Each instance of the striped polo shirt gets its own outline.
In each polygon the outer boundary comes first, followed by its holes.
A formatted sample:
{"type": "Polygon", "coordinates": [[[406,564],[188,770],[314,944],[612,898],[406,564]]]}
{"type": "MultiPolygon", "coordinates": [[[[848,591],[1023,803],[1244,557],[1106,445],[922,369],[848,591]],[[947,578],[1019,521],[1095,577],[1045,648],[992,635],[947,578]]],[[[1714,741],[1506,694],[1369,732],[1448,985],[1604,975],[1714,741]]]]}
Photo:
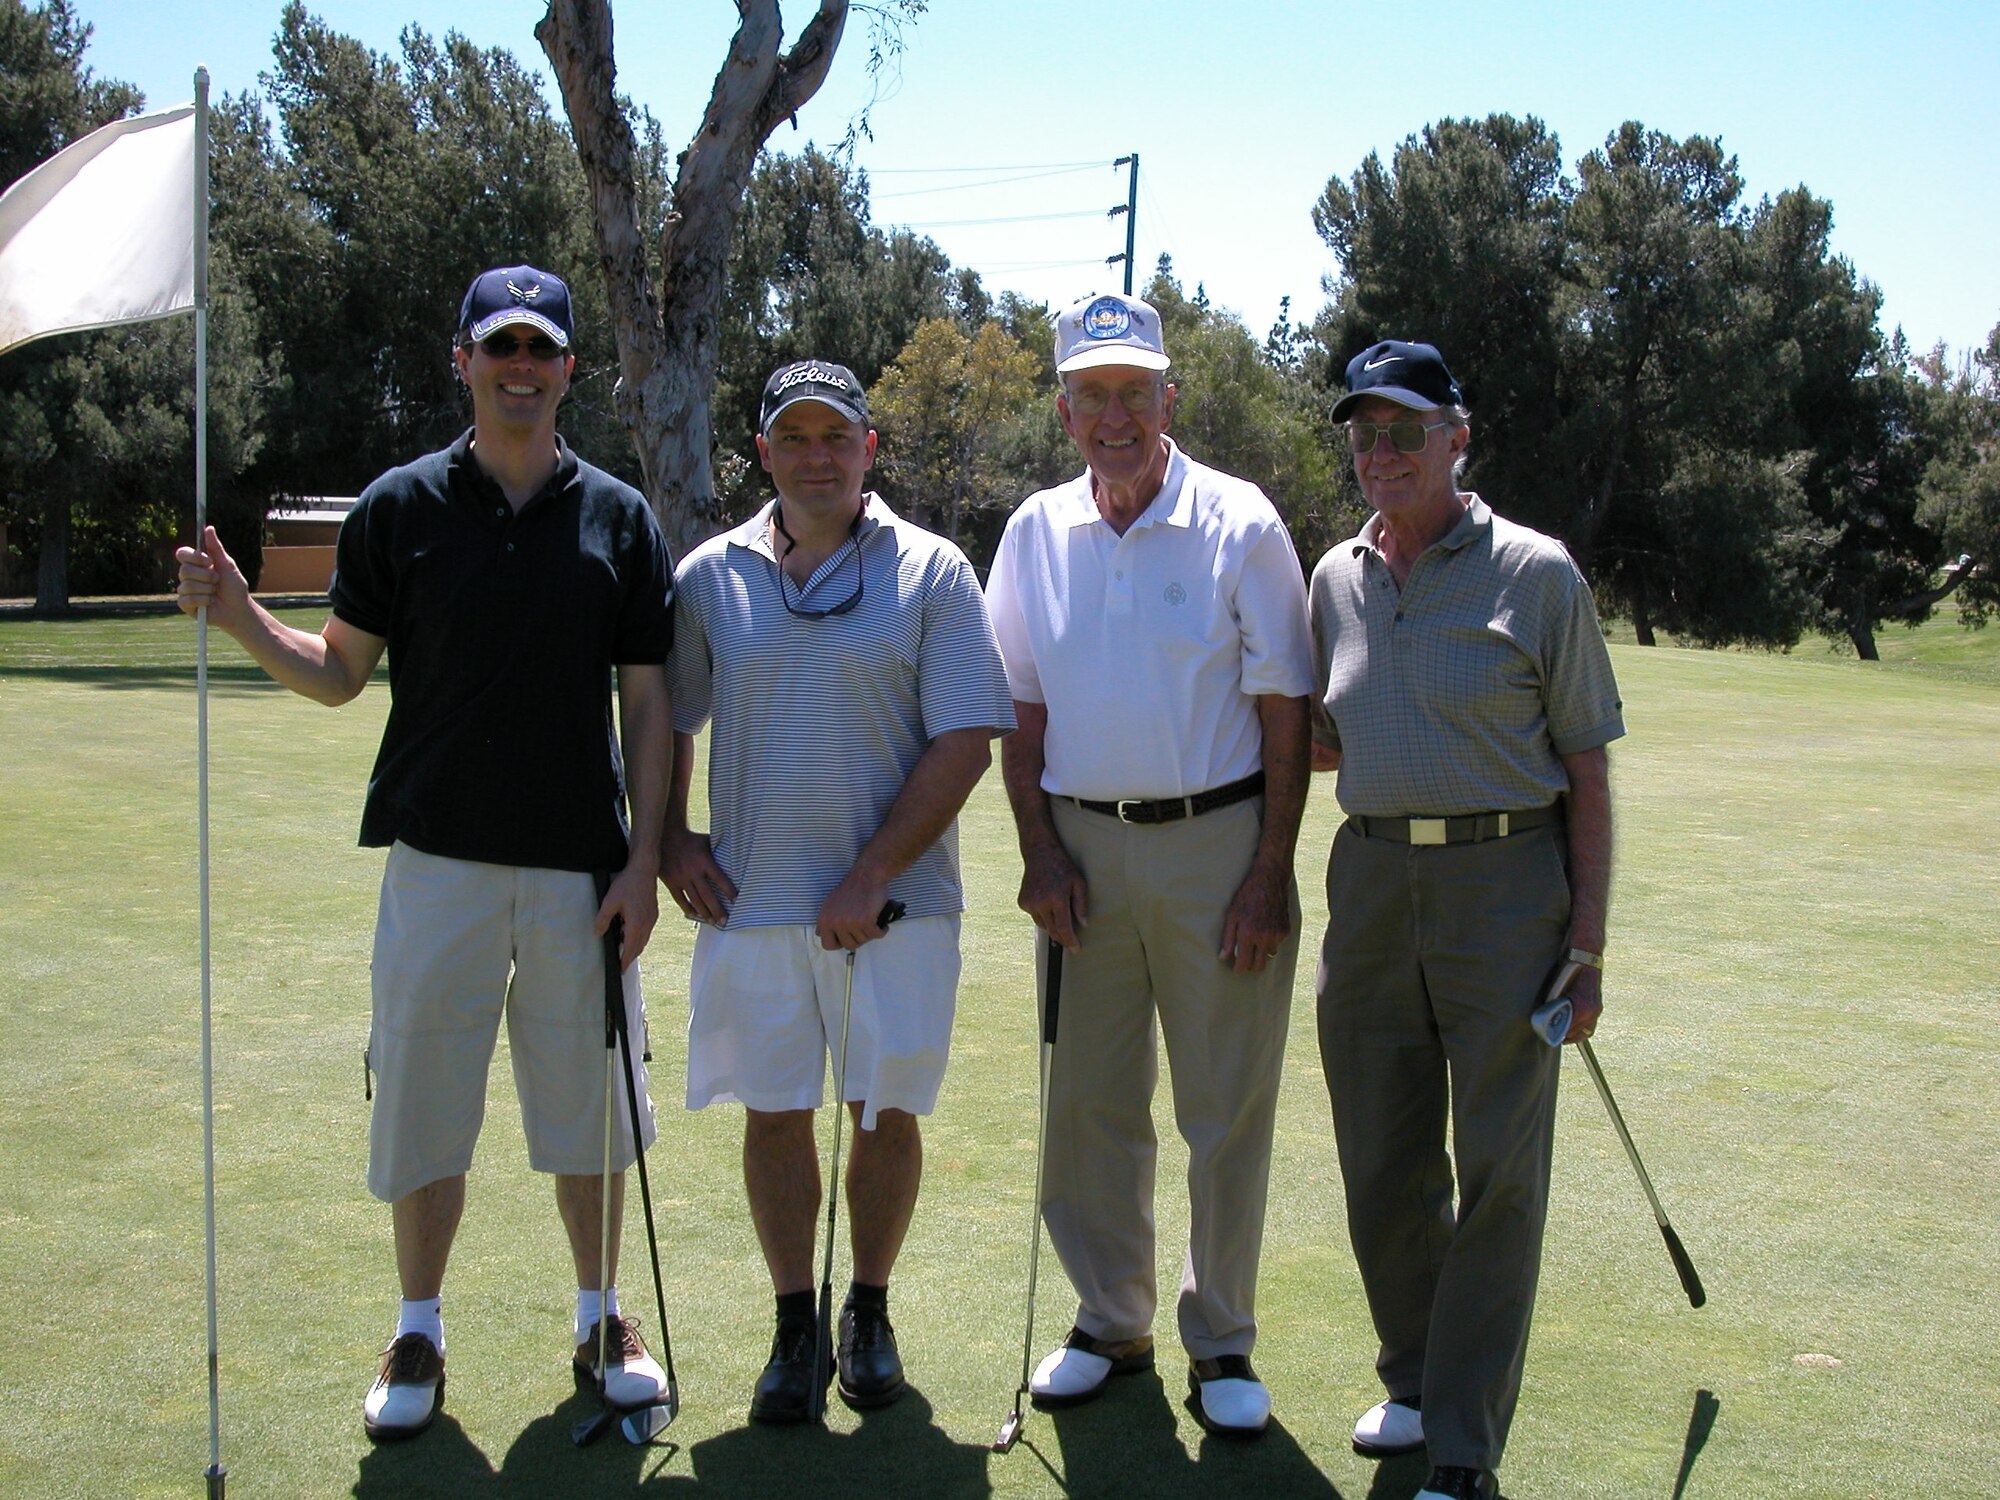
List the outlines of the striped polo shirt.
{"type": "MultiPolygon", "coordinates": [[[[769,539],[773,500],[748,522],[691,550],[676,574],[676,633],[669,664],[675,728],[690,735],[712,724],[708,753],[710,836],[715,859],[739,889],[728,918],[731,929],[810,922],[878,828],[929,741],[946,731],[981,728],[997,736],[1014,728],[1012,702],[981,592],[969,562],[953,543],[897,516],[871,492],[854,537],[831,555],[802,590],[782,582],[769,539]],[[835,610],[860,591],[853,608],[811,619],[805,613],[835,610]]],[[[957,913],[964,907],[955,824],[890,885],[913,917],[957,913]]]]}
{"type": "Polygon", "coordinates": [[[1449,532],[1419,556],[1400,590],[1377,546],[1381,519],[1372,516],[1359,535],[1330,549],[1313,572],[1309,600],[1320,693],[1313,710],[1314,737],[1342,752],[1336,795],[1344,812],[1366,816],[1439,816],[1538,809],[1569,789],[1560,756],[1599,747],[1623,735],[1622,706],[1589,586],[1560,542],[1494,514],[1478,496],[1470,494],[1466,511],[1449,532]]]}

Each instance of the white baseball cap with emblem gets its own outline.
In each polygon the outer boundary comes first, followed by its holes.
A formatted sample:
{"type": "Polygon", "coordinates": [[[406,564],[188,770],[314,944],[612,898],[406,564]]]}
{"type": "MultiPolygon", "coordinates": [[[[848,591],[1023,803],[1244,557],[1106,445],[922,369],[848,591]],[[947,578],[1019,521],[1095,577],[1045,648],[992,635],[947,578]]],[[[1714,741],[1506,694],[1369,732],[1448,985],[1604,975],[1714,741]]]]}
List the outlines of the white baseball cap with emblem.
{"type": "Polygon", "coordinates": [[[1106,294],[1080,300],[1055,318],[1055,357],[1057,374],[1106,365],[1118,365],[1165,371],[1171,363],[1164,349],[1160,314],[1144,300],[1116,294],[1106,294]]]}

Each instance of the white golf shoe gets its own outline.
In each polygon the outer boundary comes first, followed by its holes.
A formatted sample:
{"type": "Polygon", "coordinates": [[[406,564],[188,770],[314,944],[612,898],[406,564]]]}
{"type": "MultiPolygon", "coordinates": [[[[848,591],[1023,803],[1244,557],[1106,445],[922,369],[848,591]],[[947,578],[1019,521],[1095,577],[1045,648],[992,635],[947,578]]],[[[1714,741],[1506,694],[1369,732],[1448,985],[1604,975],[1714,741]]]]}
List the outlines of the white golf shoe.
{"type": "Polygon", "coordinates": [[[1080,1404],[1099,1396],[1111,1376],[1134,1373],[1154,1367],[1154,1345],[1150,1335],[1122,1342],[1103,1341],[1073,1327],[1064,1344],[1041,1360],[1030,1381],[1030,1396],[1035,1407],[1054,1409],[1080,1404]]]}
{"type": "MultiPolygon", "coordinates": [[[[604,1383],[605,1402],[619,1411],[634,1411],[665,1401],[668,1383],[664,1370],[646,1349],[637,1331],[637,1321],[614,1313],[609,1317],[607,1362],[608,1376],[604,1383]]],[[[582,1342],[577,1345],[573,1365],[578,1388],[591,1392],[598,1390],[598,1326],[593,1324],[582,1342]]]]}
{"type": "Polygon", "coordinates": [[[1255,1374],[1246,1356],[1231,1355],[1193,1361],[1190,1370],[1190,1395],[1197,1419],[1207,1432],[1225,1437],[1253,1437],[1265,1431],[1272,1406],[1269,1392],[1255,1374]]]}
{"type": "Polygon", "coordinates": [[[1420,1411],[1415,1406],[1392,1398],[1379,1402],[1360,1417],[1354,1426],[1352,1445],[1357,1453],[1367,1457],[1387,1458],[1413,1452],[1423,1447],[1425,1442],[1420,1411]]]}
{"type": "Polygon", "coordinates": [[[383,1351],[377,1377],[364,1399],[364,1430],[370,1438],[383,1441],[414,1437],[429,1427],[442,1403],[445,1380],[444,1357],[428,1336],[412,1331],[398,1337],[383,1351]]]}

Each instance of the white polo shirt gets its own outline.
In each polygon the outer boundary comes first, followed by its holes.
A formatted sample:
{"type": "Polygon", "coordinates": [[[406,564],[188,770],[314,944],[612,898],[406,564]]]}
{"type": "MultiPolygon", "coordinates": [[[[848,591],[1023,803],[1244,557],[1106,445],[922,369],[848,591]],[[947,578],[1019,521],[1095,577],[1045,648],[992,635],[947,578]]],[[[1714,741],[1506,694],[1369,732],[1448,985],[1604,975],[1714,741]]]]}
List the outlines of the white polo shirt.
{"type": "Polygon", "coordinates": [[[1043,788],[1053,794],[1096,800],[1185,796],[1225,785],[1262,769],[1262,731],[1255,700],[1263,694],[1305,698],[1313,687],[1305,582],[1293,545],[1275,508],[1256,486],[1194,462],[1169,441],[1169,464],[1159,495],[1122,536],[1103,520],[1092,494],[1089,474],[1027,498],[1009,519],[988,580],[986,597],[1014,698],[1048,707],[1043,788]]]}
{"type": "MultiPolygon", "coordinates": [[[[983,729],[997,736],[1014,728],[1013,709],[976,577],[962,552],[946,539],[897,516],[871,492],[853,542],[837,549],[801,591],[784,593],[769,541],[770,504],[743,525],[694,548],[677,569],[675,638],[668,665],[675,729],[692,735],[710,720],[709,801],[713,854],[740,892],[728,915],[731,929],[814,921],[823,902],[879,827],[929,741],[948,730],[983,729]],[[858,592],[852,607],[814,619],[789,611],[833,611],[858,592]]],[[[889,886],[913,918],[963,910],[955,824],[889,886]]]]}

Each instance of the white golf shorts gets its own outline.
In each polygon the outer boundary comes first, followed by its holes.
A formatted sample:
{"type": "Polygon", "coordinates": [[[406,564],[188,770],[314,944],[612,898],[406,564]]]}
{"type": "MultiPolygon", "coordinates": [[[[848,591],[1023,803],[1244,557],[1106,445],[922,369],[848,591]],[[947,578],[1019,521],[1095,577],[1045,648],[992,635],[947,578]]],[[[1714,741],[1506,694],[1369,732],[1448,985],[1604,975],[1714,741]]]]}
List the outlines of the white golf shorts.
{"type": "MultiPolygon", "coordinates": [[[[739,1102],[759,1112],[816,1109],[825,1101],[828,1059],[837,1071],[848,955],[822,948],[811,924],[758,927],[734,931],[701,925],[691,962],[687,1108],[700,1109],[712,1103],[739,1102]]],[[[881,1108],[923,1115],[932,1112],[945,1073],[960,970],[958,914],[901,920],[855,953],[845,1092],[847,1100],[865,1103],[860,1127],[873,1130],[881,1108]]]]}
{"type": "MultiPolygon", "coordinates": [[[[591,876],[582,873],[471,862],[428,855],[397,842],[385,863],[372,964],[373,1009],[368,1057],[377,1082],[370,1132],[369,1190],[391,1203],[430,1182],[467,1172],[483,1119],[488,1070],[503,1012],[531,1167],[540,1172],[585,1175],[603,1170],[606,1065],[603,942],[592,930],[598,903],[591,876]]],[[[624,970],[622,985],[644,1140],[650,1145],[656,1137],[645,1066],[645,1022],[637,963],[624,970]]],[[[629,1167],[634,1155],[621,1056],[614,1069],[613,1168],[629,1167]]]]}

